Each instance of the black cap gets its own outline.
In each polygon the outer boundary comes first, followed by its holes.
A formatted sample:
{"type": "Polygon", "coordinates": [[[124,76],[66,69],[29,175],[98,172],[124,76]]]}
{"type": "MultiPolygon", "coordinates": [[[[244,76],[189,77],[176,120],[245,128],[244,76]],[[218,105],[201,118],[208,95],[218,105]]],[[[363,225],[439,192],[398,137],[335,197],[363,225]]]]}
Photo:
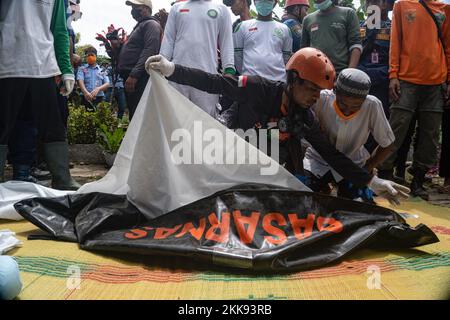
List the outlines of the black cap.
{"type": "Polygon", "coordinates": [[[366,97],[369,93],[371,86],[371,81],[369,76],[364,72],[358,69],[348,68],[341,71],[336,82],[336,89],[341,92],[347,95],[362,98],[366,97]]]}

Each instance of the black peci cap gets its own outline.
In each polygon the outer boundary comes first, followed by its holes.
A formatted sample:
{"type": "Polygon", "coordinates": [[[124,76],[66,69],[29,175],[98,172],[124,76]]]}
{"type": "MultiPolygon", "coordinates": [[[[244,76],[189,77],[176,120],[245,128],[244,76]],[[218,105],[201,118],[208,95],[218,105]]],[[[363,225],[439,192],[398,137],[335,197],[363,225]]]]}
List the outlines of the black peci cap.
{"type": "MultiPolygon", "coordinates": [[[[233,4],[235,0],[223,0],[223,4],[229,7],[231,7],[233,4]]],[[[247,3],[250,8],[251,5],[251,0],[247,0],[247,3]]]]}

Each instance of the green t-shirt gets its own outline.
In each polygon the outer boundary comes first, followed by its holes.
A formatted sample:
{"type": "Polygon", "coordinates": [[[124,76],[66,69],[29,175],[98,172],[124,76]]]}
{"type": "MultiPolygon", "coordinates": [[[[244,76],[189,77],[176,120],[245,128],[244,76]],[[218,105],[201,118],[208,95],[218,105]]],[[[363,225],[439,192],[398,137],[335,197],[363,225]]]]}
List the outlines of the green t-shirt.
{"type": "Polygon", "coordinates": [[[308,15],[304,19],[303,23],[302,42],[301,47],[314,47],[324,52],[331,60],[335,68],[337,73],[348,67],[350,57],[350,53],[354,48],[358,48],[362,51],[359,22],[356,12],[350,8],[336,6],[332,11],[325,13],[318,11],[308,15]]]}

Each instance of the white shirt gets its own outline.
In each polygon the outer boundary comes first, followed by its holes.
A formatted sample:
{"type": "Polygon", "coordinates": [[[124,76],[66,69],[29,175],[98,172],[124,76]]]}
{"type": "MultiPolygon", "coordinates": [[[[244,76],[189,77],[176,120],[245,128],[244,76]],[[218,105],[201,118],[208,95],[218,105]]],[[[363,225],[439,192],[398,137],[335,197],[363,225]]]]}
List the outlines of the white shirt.
{"type": "Polygon", "coordinates": [[[220,48],[223,70],[230,67],[234,68],[234,59],[232,37],[232,29],[230,13],[225,5],[212,2],[211,0],[190,0],[188,1],[181,1],[173,5],[169,14],[161,47],[160,54],[175,63],[188,67],[197,68],[210,73],[217,73],[218,61],[217,49],[220,48]]]}
{"type": "Polygon", "coordinates": [[[23,78],[49,78],[61,74],[60,70],[57,63],[54,47],[54,39],[50,28],[55,0],[19,0],[0,0],[0,78],[10,78],[14,77],[23,78]]]}
{"type": "Polygon", "coordinates": [[[281,81],[286,82],[286,76],[285,65],[289,59],[292,53],[292,38],[289,28],[284,24],[274,20],[268,21],[264,21],[254,19],[241,22],[235,29],[233,35],[236,68],[238,72],[244,75],[257,75],[275,81],[281,81]]]}
{"type": "MultiPolygon", "coordinates": [[[[356,164],[363,167],[370,156],[364,145],[367,141],[369,134],[372,134],[376,142],[383,148],[387,147],[394,142],[395,137],[383,110],[381,101],[369,94],[358,112],[346,118],[335,105],[336,97],[332,90],[322,90],[320,98],[312,108],[317,118],[324,133],[332,144],[356,164]]],[[[342,178],[337,172],[332,169],[312,147],[308,147],[304,159],[304,169],[310,171],[317,177],[321,177],[331,170],[332,174],[338,183],[342,178]]]]}

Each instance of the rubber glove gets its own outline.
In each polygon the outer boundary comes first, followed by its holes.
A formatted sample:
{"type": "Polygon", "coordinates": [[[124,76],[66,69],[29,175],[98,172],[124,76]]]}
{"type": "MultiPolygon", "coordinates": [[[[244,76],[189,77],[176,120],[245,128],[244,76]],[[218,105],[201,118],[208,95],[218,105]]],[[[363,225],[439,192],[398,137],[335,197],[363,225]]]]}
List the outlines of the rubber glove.
{"type": "Polygon", "coordinates": [[[167,60],[164,56],[160,55],[156,55],[148,58],[145,64],[145,67],[146,71],[150,74],[150,70],[155,70],[161,73],[164,77],[169,77],[174,73],[175,69],[175,65],[174,63],[167,60]]]}
{"type": "Polygon", "coordinates": [[[73,74],[65,74],[63,75],[62,76],[62,80],[64,84],[64,89],[66,89],[61,92],[61,95],[65,96],[69,96],[72,92],[74,88],[75,82],[75,78],[73,74]]]}
{"type": "Polygon", "coordinates": [[[368,186],[370,188],[379,196],[386,198],[391,204],[395,205],[399,205],[401,199],[408,199],[409,197],[410,189],[402,185],[396,183],[392,181],[388,180],[381,179],[376,176],[374,176],[370,182],[368,186]]]}

